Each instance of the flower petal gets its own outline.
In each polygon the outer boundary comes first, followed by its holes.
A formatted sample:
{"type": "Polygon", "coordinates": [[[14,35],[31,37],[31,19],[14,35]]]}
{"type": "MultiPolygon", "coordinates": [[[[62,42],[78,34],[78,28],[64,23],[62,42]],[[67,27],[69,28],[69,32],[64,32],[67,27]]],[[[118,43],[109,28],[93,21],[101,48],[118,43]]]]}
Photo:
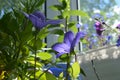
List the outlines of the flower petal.
{"type": "Polygon", "coordinates": [[[71,44],[74,38],[74,35],[72,31],[70,31],[66,33],[64,39],[64,43],[65,43],[70,46],[71,46],[71,44]]]}
{"type": "Polygon", "coordinates": [[[60,53],[69,53],[70,51],[70,46],[66,45],[68,44],[62,43],[56,43],[56,44],[52,46],[52,49],[60,53]]]}
{"type": "Polygon", "coordinates": [[[29,19],[33,24],[36,28],[41,29],[42,28],[42,24],[43,24],[41,20],[37,17],[31,14],[29,15],[29,19]]]}
{"type": "Polygon", "coordinates": [[[45,22],[45,15],[39,11],[36,11],[32,14],[34,15],[40,19],[41,19],[42,22],[45,22]]]}
{"type": "Polygon", "coordinates": [[[26,16],[24,17],[29,18],[29,15],[27,13],[23,12],[22,13],[26,16]]]}
{"type": "Polygon", "coordinates": [[[43,22],[45,23],[40,26],[44,27],[47,26],[49,24],[53,25],[60,24],[61,20],[48,20],[47,22],[43,22]]]}
{"type": "Polygon", "coordinates": [[[81,37],[82,39],[86,34],[86,32],[78,32],[75,37],[72,43],[71,48],[72,50],[79,41],[81,37]]]}
{"type": "Polygon", "coordinates": [[[59,58],[61,55],[66,54],[68,53],[57,53],[56,56],[56,58],[59,58]]]}
{"type": "Polygon", "coordinates": [[[46,25],[51,24],[53,25],[60,24],[61,21],[62,23],[62,20],[47,20],[46,23],[46,25]]]}

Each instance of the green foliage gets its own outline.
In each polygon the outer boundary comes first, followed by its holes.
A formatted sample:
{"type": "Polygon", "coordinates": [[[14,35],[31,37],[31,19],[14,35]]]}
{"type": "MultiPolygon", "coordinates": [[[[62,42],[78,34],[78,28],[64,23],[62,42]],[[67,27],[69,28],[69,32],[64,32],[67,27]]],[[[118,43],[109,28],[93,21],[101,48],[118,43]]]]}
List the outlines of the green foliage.
{"type": "Polygon", "coordinates": [[[42,60],[48,60],[52,58],[52,55],[49,53],[45,52],[41,52],[36,55],[42,60]]]}
{"type": "Polygon", "coordinates": [[[78,76],[80,72],[80,66],[78,62],[74,62],[70,68],[69,69],[70,75],[74,78],[72,79],[76,79],[78,76]]]}
{"type": "Polygon", "coordinates": [[[64,77],[64,73],[62,71],[59,76],[58,80],[62,80],[64,77]]]}
{"type": "Polygon", "coordinates": [[[63,30],[59,29],[55,29],[51,31],[51,34],[55,34],[62,35],[64,34],[63,30]]]}
{"type": "MultiPolygon", "coordinates": [[[[34,56],[34,54],[33,54],[36,49],[39,50],[45,47],[46,45],[46,44],[42,42],[42,39],[46,37],[48,33],[47,34],[40,37],[37,36],[37,39],[35,39],[34,33],[31,22],[30,22],[25,18],[21,12],[21,10],[26,10],[24,11],[32,12],[34,11],[36,7],[40,7],[44,2],[46,0],[42,0],[36,1],[37,0],[30,2],[32,1],[27,0],[25,1],[21,0],[16,4],[18,4],[17,6],[15,5],[11,6],[12,4],[12,2],[9,4],[10,8],[8,10],[11,8],[11,11],[4,13],[4,14],[0,20],[0,71],[5,72],[6,75],[5,75],[4,79],[10,79],[17,78],[23,80],[29,80],[29,75],[33,75],[33,68],[35,64],[34,57],[31,57],[31,55],[34,56]],[[32,5],[27,5],[30,4],[32,5]],[[29,70],[30,68],[30,72],[29,70]]],[[[36,63],[36,67],[43,67],[43,63],[42,63],[37,60],[36,63]]],[[[46,33],[47,29],[42,32],[45,33],[46,33]]],[[[10,1],[12,0],[8,0],[10,1]]]]}
{"type": "MultiPolygon", "coordinates": [[[[59,11],[60,13],[57,17],[58,19],[62,19],[64,23],[62,24],[53,26],[49,25],[44,28],[41,30],[36,30],[30,21],[24,17],[24,16],[21,12],[23,11],[29,14],[35,11],[35,10],[39,10],[42,9],[42,6],[46,0],[9,0],[1,4],[3,5],[6,3],[7,8],[3,7],[4,13],[0,20],[0,72],[2,72],[0,75],[0,79],[10,80],[14,79],[23,80],[35,80],[35,78],[38,80],[57,80],[57,78],[52,74],[47,71],[49,70],[44,70],[44,68],[47,64],[51,64],[56,65],[56,64],[52,62],[53,55],[47,51],[48,49],[47,47],[46,50],[42,49],[46,47],[47,43],[44,42],[44,39],[50,34],[59,35],[58,42],[62,42],[64,37],[64,32],[71,30],[75,32],[77,32],[76,23],[78,23],[74,21],[70,21],[71,16],[78,16],[90,18],[89,17],[87,13],[83,11],[71,10],[70,5],[70,0],[59,0],[59,4],[57,6],[56,4],[50,7],[52,9],[56,11],[59,11]]],[[[70,69],[70,73],[73,78],[77,78],[80,72],[80,67],[78,62],[74,62],[70,69]],[[75,69],[78,69],[76,72],[75,69]]],[[[60,61],[70,63],[70,60],[67,59],[71,59],[72,55],[69,55],[65,54],[60,57],[60,61]]],[[[64,73],[62,72],[59,76],[59,80],[62,80],[64,77],[64,73]]],[[[58,60],[54,61],[55,62],[58,60]]]]}

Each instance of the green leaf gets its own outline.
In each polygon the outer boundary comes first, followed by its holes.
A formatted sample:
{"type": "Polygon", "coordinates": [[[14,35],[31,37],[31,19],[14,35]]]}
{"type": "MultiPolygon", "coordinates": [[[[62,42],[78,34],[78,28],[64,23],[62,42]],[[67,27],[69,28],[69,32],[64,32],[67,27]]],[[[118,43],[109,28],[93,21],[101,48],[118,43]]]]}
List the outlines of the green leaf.
{"type": "Polygon", "coordinates": [[[44,72],[39,70],[40,71],[36,72],[36,76],[38,79],[39,80],[57,80],[55,76],[52,74],[48,72],[44,72]]]}
{"type": "Polygon", "coordinates": [[[52,58],[52,55],[49,53],[45,52],[41,52],[36,55],[42,60],[48,60],[52,58]]]}
{"type": "Polygon", "coordinates": [[[78,30],[75,24],[77,23],[74,22],[72,22],[68,24],[69,29],[73,31],[74,32],[78,32],[78,30]]]}
{"type": "Polygon", "coordinates": [[[49,7],[53,10],[62,10],[64,8],[60,5],[54,5],[49,7]]]}
{"type": "Polygon", "coordinates": [[[74,24],[71,28],[70,26],[70,30],[72,30],[74,32],[78,32],[78,30],[76,26],[74,24]]]}
{"type": "Polygon", "coordinates": [[[67,6],[67,4],[65,0],[63,0],[62,3],[62,7],[64,10],[67,6]]]}
{"type": "Polygon", "coordinates": [[[54,34],[63,35],[64,33],[62,29],[55,29],[51,31],[51,34],[54,34]]]}
{"type": "Polygon", "coordinates": [[[24,46],[22,46],[21,50],[22,54],[22,58],[27,57],[29,55],[29,51],[28,47],[24,46]]]}
{"type": "MultiPolygon", "coordinates": [[[[32,61],[26,60],[27,62],[34,66],[35,65],[35,61],[32,61]]],[[[36,62],[36,66],[38,67],[42,67],[42,64],[38,62],[36,62]]]]}
{"type": "Polygon", "coordinates": [[[26,28],[22,31],[19,33],[20,40],[24,43],[30,40],[34,37],[32,33],[32,27],[28,26],[26,27],[28,28],[26,28]]]}
{"type": "Polygon", "coordinates": [[[35,1],[37,2],[36,6],[38,7],[42,5],[45,1],[46,0],[38,0],[40,1],[35,1]]]}
{"type": "Polygon", "coordinates": [[[69,18],[70,16],[70,15],[69,11],[65,10],[63,13],[63,17],[66,18],[66,17],[69,18]]]}
{"type": "Polygon", "coordinates": [[[80,66],[78,62],[74,62],[70,68],[69,69],[71,75],[75,80],[77,78],[80,73],[80,66]]]}
{"type": "Polygon", "coordinates": [[[69,28],[77,26],[75,24],[77,23],[73,22],[70,22],[68,25],[69,28]]]}
{"type": "Polygon", "coordinates": [[[42,45],[42,40],[41,40],[38,38],[39,39],[35,40],[34,48],[38,49],[36,50],[41,49],[42,45]]]}
{"type": "Polygon", "coordinates": [[[41,39],[37,38],[37,39],[36,41],[34,37],[29,43],[29,46],[34,50],[40,50],[44,44],[43,44],[41,39]]]}
{"type": "Polygon", "coordinates": [[[57,80],[55,76],[52,74],[48,72],[46,72],[46,80],[57,80]]]}
{"type": "Polygon", "coordinates": [[[59,15],[54,18],[56,19],[63,19],[63,16],[61,15],[59,15]]]}
{"type": "Polygon", "coordinates": [[[59,79],[62,79],[64,77],[64,73],[62,71],[59,75],[59,79]]]}
{"type": "Polygon", "coordinates": [[[85,44],[86,44],[90,43],[85,39],[83,39],[85,38],[81,39],[81,42],[85,44]]]}
{"type": "Polygon", "coordinates": [[[45,38],[48,34],[49,32],[46,26],[44,29],[43,27],[42,31],[41,29],[38,35],[41,40],[45,38]]]}
{"type": "MultiPolygon", "coordinates": [[[[37,70],[35,75],[37,79],[38,80],[46,80],[46,73],[45,75],[44,71],[40,70],[38,72],[37,70]]],[[[31,80],[34,80],[34,76],[32,75],[30,76],[31,80]]]]}
{"type": "Polygon", "coordinates": [[[81,75],[82,73],[85,77],[86,75],[83,69],[81,67],[80,69],[81,75]]]}
{"type": "Polygon", "coordinates": [[[78,16],[85,17],[89,18],[88,14],[86,12],[79,10],[71,10],[67,13],[69,13],[69,15],[74,16],[78,16]]]}
{"type": "MultiPolygon", "coordinates": [[[[34,66],[35,63],[34,58],[35,57],[30,56],[32,57],[28,57],[26,60],[27,62],[34,66]]],[[[38,67],[42,67],[42,64],[40,62],[36,62],[36,66],[38,67]]]]}
{"type": "Polygon", "coordinates": [[[36,72],[36,77],[39,78],[39,76],[41,80],[45,80],[45,75],[43,71],[40,70],[36,72]],[[41,76],[40,77],[40,75],[41,75],[41,76]]]}
{"type": "Polygon", "coordinates": [[[64,35],[60,35],[58,38],[58,42],[62,42],[64,38],[64,35]]]}

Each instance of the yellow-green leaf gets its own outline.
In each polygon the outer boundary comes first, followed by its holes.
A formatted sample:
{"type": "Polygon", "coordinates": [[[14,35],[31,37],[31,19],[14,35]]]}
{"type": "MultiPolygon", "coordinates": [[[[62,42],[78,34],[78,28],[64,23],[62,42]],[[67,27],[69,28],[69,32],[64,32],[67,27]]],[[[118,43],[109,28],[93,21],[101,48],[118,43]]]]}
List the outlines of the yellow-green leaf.
{"type": "MultiPolygon", "coordinates": [[[[36,66],[39,67],[43,67],[41,66],[43,65],[38,62],[36,62],[36,66]]],[[[35,65],[35,61],[26,61],[32,64],[33,65],[35,65]]]]}
{"type": "Polygon", "coordinates": [[[48,60],[52,58],[52,55],[49,53],[45,52],[41,52],[37,54],[37,58],[38,57],[42,60],[48,60]]]}
{"type": "Polygon", "coordinates": [[[89,18],[88,14],[86,12],[79,10],[71,10],[70,9],[69,14],[73,16],[78,16],[85,17],[89,18]]]}
{"type": "Polygon", "coordinates": [[[71,67],[70,69],[69,67],[70,75],[75,79],[76,79],[80,73],[80,66],[78,62],[74,62],[71,67]]]}

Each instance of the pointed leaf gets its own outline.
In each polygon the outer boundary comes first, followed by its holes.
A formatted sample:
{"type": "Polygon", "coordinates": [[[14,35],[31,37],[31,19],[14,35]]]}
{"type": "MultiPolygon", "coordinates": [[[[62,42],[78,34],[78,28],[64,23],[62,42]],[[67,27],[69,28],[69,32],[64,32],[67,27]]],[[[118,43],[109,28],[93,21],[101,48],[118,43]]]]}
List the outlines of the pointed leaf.
{"type": "Polygon", "coordinates": [[[76,79],[80,73],[80,66],[78,62],[74,62],[71,67],[72,68],[69,68],[70,73],[73,78],[76,79]]]}
{"type": "MultiPolygon", "coordinates": [[[[36,62],[36,66],[39,67],[43,67],[41,66],[43,65],[38,62],[36,62]]],[[[27,61],[27,62],[32,64],[34,66],[35,65],[35,61],[27,61]]]]}
{"type": "MultiPolygon", "coordinates": [[[[25,60],[32,65],[34,65],[35,64],[34,57],[30,57],[25,60]]],[[[36,62],[36,66],[38,67],[42,67],[42,64],[38,62],[36,62]]]]}
{"type": "Polygon", "coordinates": [[[51,34],[55,34],[62,35],[64,34],[63,30],[59,29],[55,29],[51,31],[51,34]]]}
{"type": "Polygon", "coordinates": [[[55,76],[52,74],[48,72],[46,72],[46,80],[57,80],[55,76]]]}
{"type": "Polygon", "coordinates": [[[46,27],[41,30],[40,31],[38,35],[40,39],[44,39],[48,34],[49,32],[47,28],[49,27],[46,27]]]}
{"type": "Polygon", "coordinates": [[[58,42],[62,42],[64,38],[64,36],[62,35],[58,37],[58,42]]]}
{"type": "Polygon", "coordinates": [[[42,5],[45,1],[46,0],[39,0],[39,3],[38,0],[36,5],[37,7],[42,5]]]}
{"type": "Polygon", "coordinates": [[[36,55],[42,60],[48,60],[52,58],[52,55],[49,53],[45,52],[41,52],[36,55]]]}
{"type": "Polygon", "coordinates": [[[62,10],[63,9],[61,5],[54,5],[49,7],[53,10],[62,10]]]}
{"type": "Polygon", "coordinates": [[[78,16],[85,17],[89,18],[88,14],[86,12],[79,10],[73,10],[69,11],[69,14],[73,16],[78,16]]]}
{"type": "Polygon", "coordinates": [[[81,39],[81,42],[85,44],[86,44],[90,43],[85,39],[83,39],[85,38],[81,39]]]}
{"type": "Polygon", "coordinates": [[[39,71],[36,73],[36,77],[40,78],[38,79],[41,80],[57,80],[55,76],[52,74],[48,72],[39,71]]]}
{"type": "Polygon", "coordinates": [[[65,0],[63,0],[62,3],[62,7],[64,10],[67,6],[67,4],[65,0]]]}
{"type": "Polygon", "coordinates": [[[64,77],[64,73],[62,71],[59,75],[59,77],[60,79],[64,77]]]}
{"type": "Polygon", "coordinates": [[[86,75],[83,69],[81,67],[80,69],[81,75],[82,73],[85,77],[86,75]]]}

